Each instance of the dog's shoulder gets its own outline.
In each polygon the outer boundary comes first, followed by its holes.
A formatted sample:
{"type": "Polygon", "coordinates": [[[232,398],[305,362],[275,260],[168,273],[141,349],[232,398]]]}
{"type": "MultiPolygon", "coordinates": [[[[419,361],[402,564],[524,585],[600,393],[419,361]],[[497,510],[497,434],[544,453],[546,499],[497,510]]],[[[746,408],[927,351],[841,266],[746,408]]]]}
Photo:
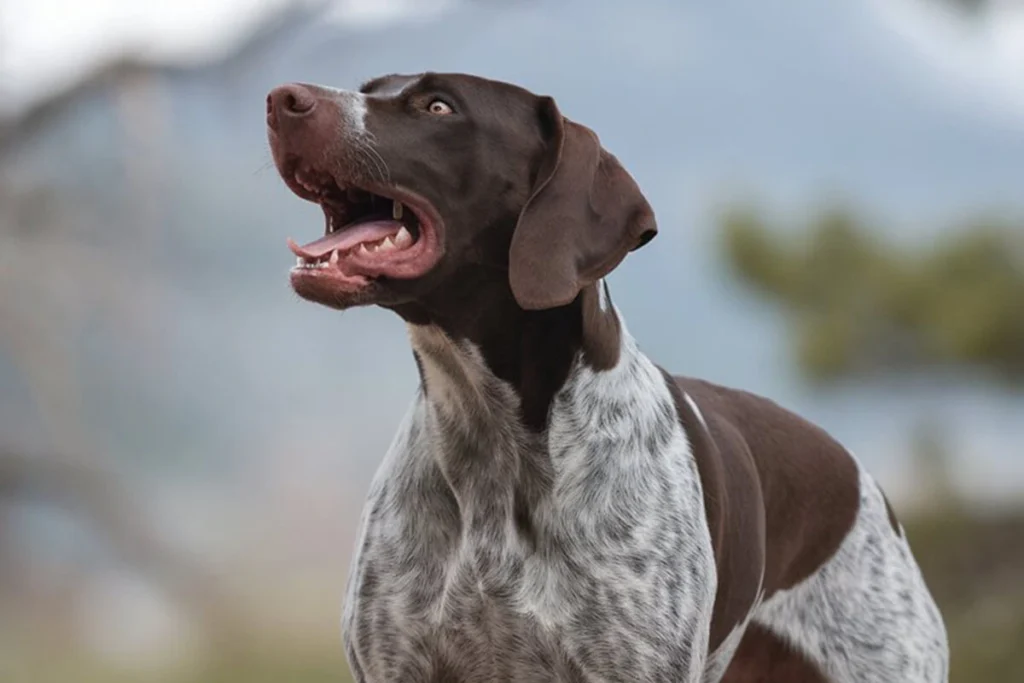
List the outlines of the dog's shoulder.
{"type": "Polygon", "coordinates": [[[847,450],[820,427],[764,397],[698,379],[670,375],[663,371],[699,469],[720,573],[729,587],[720,591],[716,610],[724,614],[714,630],[720,638],[754,598],[753,593],[765,598],[806,578],[832,556],[854,523],[859,505],[859,467],[847,450]],[[760,574],[754,579],[752,567],[760,574]]]}
{"type": "Polygon", "coordinates": [[[781,524],[788,519],[816,519],[831,529],[825,536],[838,535],[833,539],[837,544],[854,520],[859,500],[859,466],[849,452],[824,429],[769,399],[752,393],[686,377],[672,377],[673,381],[698,413],[713,442],[710,455],[725,460],[748,459],[756,471],[768,516],[769,534],[773,523],[781,524]]]}

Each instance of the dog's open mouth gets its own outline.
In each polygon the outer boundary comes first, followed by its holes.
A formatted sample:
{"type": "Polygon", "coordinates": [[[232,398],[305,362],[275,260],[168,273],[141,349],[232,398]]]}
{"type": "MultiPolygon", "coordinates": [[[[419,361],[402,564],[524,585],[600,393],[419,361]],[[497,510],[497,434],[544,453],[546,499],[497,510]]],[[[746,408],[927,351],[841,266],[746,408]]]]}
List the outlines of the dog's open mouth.
{"type": "Polygon", "coordinates": [[[339,183],[331,174],[306,167],[300,167],[284,176],[289,187],[302,198],[318,203],[325,214],[325,233],[323,237],[301,246],[289,238],[288,246],[298,259],[292,273],[293,285],[313,279],[330,282],[331,288],[350,290],[360,289],[372,280],[417,278],[428,272],[440,258],[439,217],[431,204],[418,195],[399,187],[364,187],[339,183]]]}

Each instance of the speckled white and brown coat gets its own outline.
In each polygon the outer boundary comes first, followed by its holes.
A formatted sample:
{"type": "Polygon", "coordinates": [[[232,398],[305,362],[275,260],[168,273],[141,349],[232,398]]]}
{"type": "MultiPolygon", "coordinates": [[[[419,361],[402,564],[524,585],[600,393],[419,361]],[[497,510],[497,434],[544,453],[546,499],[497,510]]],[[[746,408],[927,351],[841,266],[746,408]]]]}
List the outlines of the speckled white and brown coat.
{"type": "MultiPolygon", "coordinates": [[[[343,618],[344,642],[356,683],[946,683],[948,662],[945,628],[895,517],[878,486],[845,449],[817,427],[762,397],[668,374],[641,352],[612,304],[603,277],[656,232],[653,212],[631,177],[589,130],[564,118],[552,100],[503,83],[453,73],[375,78],[356,94],[295,84],[274,90],[267,103],[275,161],[294,190],[296,167],[339,187],[413,188],[435,220],[432,268],[421,277],[377,278],[360,286],[340,276],[300,274],[299,295],[338,308],[376,302],[407,320],[421,385],[371,486],[349,580],[343,618]],[[444,120],[428,115],[441,97],[444,120]],[[387,176],[365,177],[382,163],[387,176]]],[[[672,299],[657,291],[668,316],[672,299]]]]}
{"type": "Polygon", "coordinates": [[[580,356],[553,402],[547,430],[536,435],[520,424],[517,392],[492,374],[471,342],[456,343],[435,327],[410,327],[424,382],[372,486],[346,601],[344,627],[349,659],[359,682],[455,683],[484,681],[719,682],[737,651],[736,681],[746,668],[790,667],[797,681],[938,683],[946,680],[946,641],[941,619],[879,487],[828,434],[764,399],[699,381],[669,377],[647,358],[621,326],[617,362],[597,371],[580,356]]]}

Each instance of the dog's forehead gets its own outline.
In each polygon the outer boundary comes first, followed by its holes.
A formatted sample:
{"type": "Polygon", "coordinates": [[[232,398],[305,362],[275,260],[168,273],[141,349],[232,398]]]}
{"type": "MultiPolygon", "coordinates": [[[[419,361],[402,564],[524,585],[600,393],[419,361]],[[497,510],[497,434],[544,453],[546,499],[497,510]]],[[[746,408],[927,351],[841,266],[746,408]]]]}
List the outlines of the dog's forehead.
{"type": "Polygon", "coordinates": [[[406,88],[415,83],[419,82],[423,74],[408,75],[398,74],[390,74],[371,79],[363,83],[359,88],[359,92],[364,94],[385,97],[392,97],[401,94],[406,88]]]}
{"type": "Polygon", "coordinates": [[[535,98],[534,94],[523,88],[513,84],[463,73],[424,72],[417,74],[390,74],[371,79],[360,86],[359,91],[366,95],[386,98],[399,96],[410,89],[419,88],[440,88],[453,90],[464,96],[472,95],[517,97],[522,99],[535,98]]]}

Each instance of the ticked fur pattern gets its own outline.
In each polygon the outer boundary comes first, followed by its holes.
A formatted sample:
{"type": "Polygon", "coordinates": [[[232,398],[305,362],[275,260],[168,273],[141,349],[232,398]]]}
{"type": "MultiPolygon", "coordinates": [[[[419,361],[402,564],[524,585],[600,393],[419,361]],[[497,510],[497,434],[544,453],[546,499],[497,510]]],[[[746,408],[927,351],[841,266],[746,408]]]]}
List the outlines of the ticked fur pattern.
{"type": "Polygon", "coordinates": [[[893,529],[881,489],[869,474],[860,468],[860,503],[857,519],[839,549],[815,574],[791,589],[776,593],[757,610],[753,619],[796,647],[838,683],[943,683],[948,680],[948,644],[942,617],[926,586],[904,536],[893,529]]]}
{"type": "Polygon", "coordinates": [[[517,393],[488,369],[478,349],[433,327],[412,325],[409,331],[424,381],[371,485],[348,585],[343,620],[345,649],[357,683],[487,683],[494,682],[636,683],[715,683],[723,674],[749,620],[758,622],[787,640],[841,683],[892,681],[892,671],[909,683],[945,682],[945,635],[938,614],[903,540],[891,530],[878,487],[864,474],[858,522],[834,558],[803,583],[760,602],[716,651],[708,654],[709,630],[718,580],[697,465],[660,370],[639,350],[623,325],[619,361],[610,371],[593,371],[580,357],[553,402],[547,430],[539,435],[520,426],[517,393]]]}
{"type": "Polygon", "coordinates": [[[534,435],[519,426],[516,392],[491,374],[473,345],[454,342],[436,328],[413,326],[411,335],[425,381],[372,485],[347,597],[343,626],[350,663],[359,682],[535,681],[670,682],[702,680],[716,575],[698,471],[659,370],[625,337],[618,365],[608,372],[595,372],[579,361],[554,401],[546,434],[534,435]]]}

